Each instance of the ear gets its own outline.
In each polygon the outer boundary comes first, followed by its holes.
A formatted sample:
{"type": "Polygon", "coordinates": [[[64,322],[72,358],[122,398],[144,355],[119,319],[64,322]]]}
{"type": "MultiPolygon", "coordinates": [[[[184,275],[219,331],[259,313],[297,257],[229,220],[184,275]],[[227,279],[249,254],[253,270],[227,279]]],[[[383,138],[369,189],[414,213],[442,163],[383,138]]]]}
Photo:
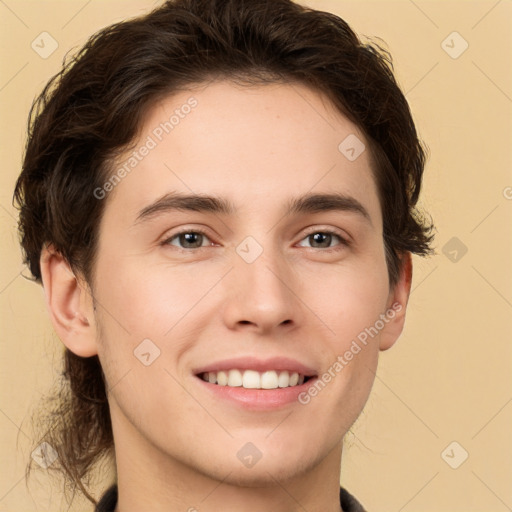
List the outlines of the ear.
{"type": "Polygon", "coordinates": [[[384,328],[381,332],[379,348],[383,351],[389,349],[396,341],[402,332],[404,325],[407,305],[410,293],[412,277],[412,259],[410,251],[402,254],[401,258],[402,262],[402,267],[398,281],[390,291],[386,312],[387,321],[384,328]]]}
{"type": "Polygon", "coordinates": [[[93,300],[87,284],[84,279],[78,279],[63,256],[50,245],[43,248],[40,259],[43,288],[47,306],[53,326],[59,337],[66,347],[75,354],[82,357],[90,357],[97,354],[96,343],[96,330],[93,300]]]}

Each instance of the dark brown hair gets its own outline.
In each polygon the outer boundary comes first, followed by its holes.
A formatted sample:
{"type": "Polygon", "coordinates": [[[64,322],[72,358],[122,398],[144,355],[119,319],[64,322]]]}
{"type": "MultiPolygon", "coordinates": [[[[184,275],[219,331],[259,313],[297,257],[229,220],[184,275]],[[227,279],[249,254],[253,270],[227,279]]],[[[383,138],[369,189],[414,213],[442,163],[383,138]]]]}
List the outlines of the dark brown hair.
{"type": "MultiPolygon", "coordinates": [[[[186,87],[218,79],[229,79],[241,84],[300,83],[326,95],[338,110],[359,127],[367,139],[379,193],[383,217],[383,230],[390,285],[396,284],[401,268],[401,255],[406,252],[429,254],[432,228],[416,211],[425,161],[425,151],[418,137],[406,99],[395,81],[390,54],[376,43],[362,43],[344,20],[332,14],[313,10],[286,0],[173,0],[142,17],[112,25],[96,33],[75,56],[64,63],[62,70],[51,79],[33,105],[29,116],[28,137],[22,171],[16,185],[14,199],[20,210],[19,229],[26,262],[36,281],[41,282],[40,257],[44,243],[50,243],[66,258],[75,272],[83,276],[92,286],[98,227],[106,201],[97,199],[93,191],[104,184],[116,156],[134,142],[145,114],[156,101],[186,87]]],[[[92,502],[96,503],[82,484],[103,455],[112,454],[113,439],[103,373],[97,356],[82,358],[65,349],[63,383],[57,394],[57,404],[42,424],[48,427],[41,440],[47,441],[59,455],[55,467],[92,502]]]]}

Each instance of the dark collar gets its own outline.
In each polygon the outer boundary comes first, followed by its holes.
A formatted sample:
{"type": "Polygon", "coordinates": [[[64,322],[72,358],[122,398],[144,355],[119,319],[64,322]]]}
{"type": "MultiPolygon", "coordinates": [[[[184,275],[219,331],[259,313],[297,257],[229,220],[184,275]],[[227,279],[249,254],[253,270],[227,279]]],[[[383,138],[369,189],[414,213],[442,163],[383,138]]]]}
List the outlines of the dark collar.
{"type": "MultiPolygon", "coordinates": [[[[95,510],[95,512],[114,512],[117,503],[118,495],[117,484],[113,484],[105,493],[102,497],[95,510]]],[[[342,487],[340,487],[340,504],[344,512],[365,512],[365,511],[361,504],[347,491],[342,487]]]]}

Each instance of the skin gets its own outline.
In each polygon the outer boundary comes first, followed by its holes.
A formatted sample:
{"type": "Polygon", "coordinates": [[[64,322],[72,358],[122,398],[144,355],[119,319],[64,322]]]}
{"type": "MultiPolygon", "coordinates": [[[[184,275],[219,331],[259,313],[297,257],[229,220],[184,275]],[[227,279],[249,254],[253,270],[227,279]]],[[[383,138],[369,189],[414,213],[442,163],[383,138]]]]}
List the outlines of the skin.
{"type": "MultiPolygon", "coordinates": [[[[363,409],[373,384],[379,352],[392,346],[402,331],[411,280],[411,261],[407,253],[399,283],[390,289],[382,235],[382,216],[368,149],[351,162],[337,149],[340,142],[353,133],[369,147],[362,133],[319,93],[297,83],[243,87],[221,80],[167,97],[148,111],[136,147],[192,95],[198,105],[109,193],[102,221],[93,283],[88,284],[49,246],[41,257],[46,302],[55,328],[66,347],[84,357],[98,354],[106,376],[116,451],[119,493],[117,512],[188,510],[215,511],[339,511],[339,484],[343,437],[363,409]],[[345,352],[359,333],[374,324],[396,302],[403,307],[307,406],[295,403],[273,411],[250,411],[207,395],[191,370],[215,361],[248,354],[263,358],[286,355],[312,366],[320,376],[345,352]],[[223,196],[236,206],[236,215],[206,212],[165,211],[137,222],[139,211],[172,191],[223,196]],[[369,219],[354,211],[331,211],[286,215],[287,200],[306,193],[330,193],[337,191],[356,199],[367,211],[369,219]],[[237,246],[250,235],[262,246],[263,253],[250,265],[236,251],[237,246]],[[143,339],[149,339],[160,349],[160,356],[146,367],[133,354],[143,339]],[[263,454],[260,460],[249,469],[235,455],[249,441],[263,454]],[[174,235],[181,229],[206,232],[189,246],[174,235]],[[322,245],[307,235],[335,231],[350,242],[346,246],[335,236],[322,245]]],[[[131,151],[117,160],[121,166],[131,151]]]]}

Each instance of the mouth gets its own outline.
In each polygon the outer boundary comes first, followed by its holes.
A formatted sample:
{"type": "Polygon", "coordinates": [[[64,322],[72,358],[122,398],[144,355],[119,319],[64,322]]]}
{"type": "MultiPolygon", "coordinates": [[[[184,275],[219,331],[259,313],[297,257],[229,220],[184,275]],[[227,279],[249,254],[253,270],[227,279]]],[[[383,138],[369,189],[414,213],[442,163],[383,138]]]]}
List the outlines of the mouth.
{"type": "Polygon", "coordinates": [[[294,358],[281,355],[265,359],[261,359],[251,355],[247,355],[229,359],[214,361],[205,366],[195,368],[192,372],[200,389],[219,404],[226,403],[238,409],[249,411],[265,411],[278,410],[284,407],[292,407],[298,403],[298,397],[303,393],[319,379],[315,368],[294,358]]]}
{"type": "Polygon", "coordinates": [[[308,375],[290,370],[271,370],[259,371],[248,369],[242,369],[235,368],[227,370],[211,371],[198,373],[196,376],[206,382],[219,386],[224,386],[234,388],[238,388],[264,390],[274,390],[280,388],[287,388],[300,386],[316,376],[314,375],[308,375]]]}

